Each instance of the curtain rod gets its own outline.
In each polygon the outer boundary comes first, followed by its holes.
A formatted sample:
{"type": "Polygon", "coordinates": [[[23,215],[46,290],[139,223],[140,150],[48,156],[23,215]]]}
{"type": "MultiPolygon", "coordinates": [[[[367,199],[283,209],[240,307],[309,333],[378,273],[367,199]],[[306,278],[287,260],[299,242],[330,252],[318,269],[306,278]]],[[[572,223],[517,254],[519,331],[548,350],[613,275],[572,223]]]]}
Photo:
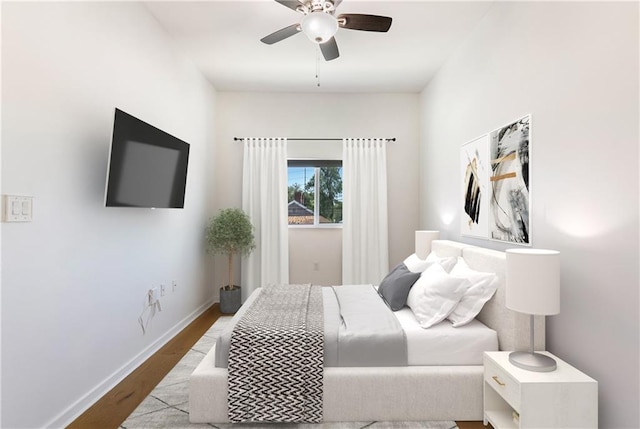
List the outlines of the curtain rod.
{"type": "MultiPolygon", "coordinates": [[[[344,139],[342,138],[287,138],[287,140],[306,141],[341,141],[344,139]]],[[[245,138],[238,137],[234,137],[234,141],[243,141],[244,139],[245,138]]],[[[396,140],[395,136],[394,138],[385,138],[386,141],[396,141],[396,140]]]]}

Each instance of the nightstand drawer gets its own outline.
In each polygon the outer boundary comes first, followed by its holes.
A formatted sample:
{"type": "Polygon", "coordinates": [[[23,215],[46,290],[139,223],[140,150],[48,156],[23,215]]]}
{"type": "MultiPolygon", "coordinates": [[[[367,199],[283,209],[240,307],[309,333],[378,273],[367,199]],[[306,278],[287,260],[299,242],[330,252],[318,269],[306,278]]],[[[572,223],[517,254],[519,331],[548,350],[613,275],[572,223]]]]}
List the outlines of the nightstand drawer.
{"type": "Polygon", "coordinates": [[[485,356],[484,363],[484,381],[490,386],[516,410],[520,410],[520,384],[501,367],[492,360],[485,356]]]}
{"type": "Polygon", "coordinates": [[[484,371],[483,392],[484,424],[491,423],[495,429],[572,429],[598,429],[598,420],[597,381],[558,358],[547,352],[538,352],[556,359],[557,370],[549,372],[537,372],[518,368],[509,362],[510,351],[484,352],[484,371]]]}

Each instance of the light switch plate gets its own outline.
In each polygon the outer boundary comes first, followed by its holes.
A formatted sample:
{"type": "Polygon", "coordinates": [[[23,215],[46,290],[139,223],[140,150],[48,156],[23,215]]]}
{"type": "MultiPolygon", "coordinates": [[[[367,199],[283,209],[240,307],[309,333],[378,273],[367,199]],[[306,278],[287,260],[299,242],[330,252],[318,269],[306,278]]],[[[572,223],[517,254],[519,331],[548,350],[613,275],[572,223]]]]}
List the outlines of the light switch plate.
{"type": "Polygon", "coordinates": [[[3,222],[32,222],[33,204],[33,197],[26,196],[4,195],[2,197],[2,218],[3,222]]]}

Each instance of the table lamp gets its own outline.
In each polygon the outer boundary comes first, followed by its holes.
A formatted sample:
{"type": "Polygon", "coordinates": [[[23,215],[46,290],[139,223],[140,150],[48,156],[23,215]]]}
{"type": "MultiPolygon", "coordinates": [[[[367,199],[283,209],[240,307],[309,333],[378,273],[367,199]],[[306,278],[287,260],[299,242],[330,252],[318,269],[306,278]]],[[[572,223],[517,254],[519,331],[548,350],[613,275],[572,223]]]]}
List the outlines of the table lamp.
{"type": "Polygon", "coordinates": [[[439,239],[439,231],[423,230],[416,230],[415,233],[415,253],[419,258],[423,260],[427,258],[431,251],[431,244],[433,240],[439,239]]]}
{"type": "Polygon", "coordinates": [[[512,310],[530,315],[530,346],[528,352],[516,351],[509,354],[509,361],[514,365],[523,369],[539,372],[547,372],[554,371],[557,366],[555,360],[548,356],[534,352],[534,315],[554,315],[560,312],[560,263],[559,252],[551,250],[535,249],[506,249],[506,307],[512,310]]]}

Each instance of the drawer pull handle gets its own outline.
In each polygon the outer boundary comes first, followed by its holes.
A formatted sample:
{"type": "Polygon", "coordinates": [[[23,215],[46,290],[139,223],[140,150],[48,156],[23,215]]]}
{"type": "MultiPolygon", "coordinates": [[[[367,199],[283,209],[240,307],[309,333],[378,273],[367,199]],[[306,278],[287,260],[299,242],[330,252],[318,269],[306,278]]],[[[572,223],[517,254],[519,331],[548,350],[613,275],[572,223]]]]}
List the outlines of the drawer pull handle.
{"type": "Polygon", "coordinates": [[[494,376],[492,377],[495,382],[499,385],[501,386],[505,386],[506,384],[500,381],[498,377],[499,376],[494,376]]]}

